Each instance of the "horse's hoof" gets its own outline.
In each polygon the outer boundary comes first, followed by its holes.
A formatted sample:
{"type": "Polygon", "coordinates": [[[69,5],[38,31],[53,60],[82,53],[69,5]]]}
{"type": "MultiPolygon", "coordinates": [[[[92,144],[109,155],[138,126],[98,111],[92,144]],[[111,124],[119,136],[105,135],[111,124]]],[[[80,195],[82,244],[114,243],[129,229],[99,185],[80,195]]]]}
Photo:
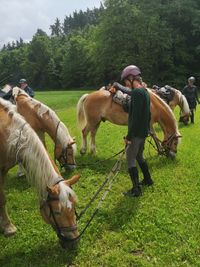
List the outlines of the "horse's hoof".
{"type": "Polygon", "coordinates": [[[93,155],[97,154],[96,153],[96,150],[92,150],[89,152],[93,155]]]}
{"type": "Polygon", "coordinates": [[[17,230],[17,228],[12,224],[10,224],[4,227],[4,236],[8,237],[15,234],[17,230]]]}
{"type": "Polygon", "coordinates": [[[83,155],[87,152],[86,151],[85,149],[81,149],[80,152],[81,155],[83,155]]]}

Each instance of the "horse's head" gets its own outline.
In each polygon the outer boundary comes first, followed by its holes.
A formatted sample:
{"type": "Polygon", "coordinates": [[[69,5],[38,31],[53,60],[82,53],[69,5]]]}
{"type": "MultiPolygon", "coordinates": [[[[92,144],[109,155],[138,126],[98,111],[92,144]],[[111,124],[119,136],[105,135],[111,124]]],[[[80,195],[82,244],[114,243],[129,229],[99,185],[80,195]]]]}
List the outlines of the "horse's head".
{"type": "Polygon", "coordinates": [[[162,143],[162,147],[164,148],[165,152],[169,157],[174,158],[177,152],[177,147],[179,143],[179,141],[182,136],[179,134],[175,133],[175,134],[170,135],[167,140],[166,138],[162,143]]]}
{"type": "Polygon", "coordinates": [[[75,154],[76,154],[76,142],[74,137],[73,140],[71,140],[64,148],[61,144],[56,146],[55,149],[55,156],[56,158],[59,162],[62,168],[63,166],[67,171],[67,169],[74,170],[72,169],[76,168],[75,154]]]}
{"type": "Polygon", "coordinates": [[[179,122],[183,122],[186,126],[189,122],[190,116],[190,111],[188,103],[186,97],[182,94],[180,93],[182,92],[179,92],[180,96],[179,100],[180,99],[179,103],[180,101],[180,106],[181,110],[180,113],[180,117],[179,122]]]}
{"type": "Polygon", "coordinates": [[[190,117],[190,115],[188,114],[184,114],[186,115],[180,115],[179,122],[181,122],[185,124],[186,125],[188,125],[190,117]]]}
{"type": "Polygon", "coordinates": [[[80,179],[80,175],[74,175],[71,179],[67,180],[62,180],[53,186],[51,187],[47,187],[48,196],[46,200],[41,203],[40,209],[42,216],[46,223],[50,224],[56,232],[61,244],[62,248],[69,248],[73,245],[77,243],[79,235],[77,228],[75,210],[76,196],[74,192],[71,188],[71,185],[75,183],[80,179]]]}

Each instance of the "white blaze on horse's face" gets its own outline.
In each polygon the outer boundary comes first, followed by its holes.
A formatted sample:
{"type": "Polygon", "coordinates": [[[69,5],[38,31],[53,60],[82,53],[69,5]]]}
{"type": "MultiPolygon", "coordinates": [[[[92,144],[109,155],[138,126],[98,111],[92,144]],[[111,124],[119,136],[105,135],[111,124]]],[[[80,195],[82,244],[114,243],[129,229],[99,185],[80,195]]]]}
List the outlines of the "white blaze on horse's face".
{"type": "Polygon", "coordinates": [[[179,138],[181,138],[181,136],[175,136],[172,141],[171,144],[169,154],[169,156],[174,157],[176,156],[177,151],[177,147],[179,143],[179,138]]]}
{"type": "Polygon", "coordinates": [[[69,186],[77,182],[81,175],[74,175],[70,180],[62,181],[58,184],[47,188],[48,196],[47,200],[42,203],[40,209],[42,216],[46,223],[50,224],[56,232],[63,248],[69,247],[78,241],[79,234],[77,229],[75,209],[76,199],[75,193],[73,191],[69,186]],[[67,196],[65,195],[67,191],[67,196]]]}

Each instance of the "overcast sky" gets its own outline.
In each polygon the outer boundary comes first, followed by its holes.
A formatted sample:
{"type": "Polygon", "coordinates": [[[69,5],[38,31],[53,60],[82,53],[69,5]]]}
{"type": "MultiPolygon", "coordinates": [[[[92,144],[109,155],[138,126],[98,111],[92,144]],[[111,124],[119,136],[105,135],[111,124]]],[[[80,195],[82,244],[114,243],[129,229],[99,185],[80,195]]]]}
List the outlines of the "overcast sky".
{"type": "Polygon", "coordinates": [[[73,11],[85,10],[89,8],[99,7],[102,0],[0,0],[0,45],[1,47],[4,43],[11,42],[14,40],[19,40],[20,37],[25,41],[31,40],[33,35],[34,35],[39,27],[41,29],[50,35],[49,26],[54,23],[57,17],[63,22],[65,15],[69,15],[73,13],[73,11]]]}

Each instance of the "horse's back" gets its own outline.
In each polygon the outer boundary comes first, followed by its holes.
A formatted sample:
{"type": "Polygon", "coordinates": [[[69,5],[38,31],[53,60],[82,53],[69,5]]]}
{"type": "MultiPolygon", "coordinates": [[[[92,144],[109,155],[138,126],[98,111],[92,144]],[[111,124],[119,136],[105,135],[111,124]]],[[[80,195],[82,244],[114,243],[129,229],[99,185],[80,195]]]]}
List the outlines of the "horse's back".
{"type": "Polygon", "coordinates": [[[84,108],[87,115],[88,120],[93,121],[107,120],[113,123],[120,125],[126,125],[127,123],[127,113],[124,112],[122,106],[114,102],[112,98],[112,94],[109,91],[105,90],[99,90],[87,95],[84,102],[84,108]]]}

